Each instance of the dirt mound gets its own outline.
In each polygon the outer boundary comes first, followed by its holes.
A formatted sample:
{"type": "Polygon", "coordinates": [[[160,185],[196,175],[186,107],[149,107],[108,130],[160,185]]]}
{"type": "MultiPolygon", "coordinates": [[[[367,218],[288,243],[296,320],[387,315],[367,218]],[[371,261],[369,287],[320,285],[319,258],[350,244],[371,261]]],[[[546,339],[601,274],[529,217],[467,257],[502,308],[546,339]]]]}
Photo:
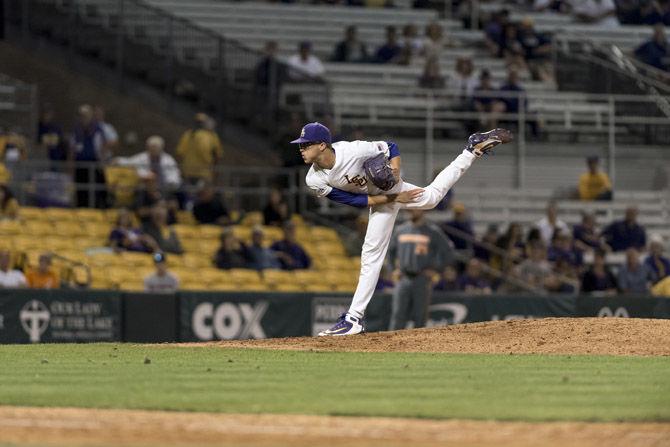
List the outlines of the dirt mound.
{"type": "Polygon", "coordinates": [[[670,320],[619,318],[546,318],[544,319],[499,321],[456,325],[443,327],[372,333],[347,337],[312,337],[233,341],[199,344],[185,344],[191,346],[215,345],[228,348],[252,348],[298,350],[378,352],[447,352],[451,353],[556,354],[658,355],[670,355],[670,320]]]}

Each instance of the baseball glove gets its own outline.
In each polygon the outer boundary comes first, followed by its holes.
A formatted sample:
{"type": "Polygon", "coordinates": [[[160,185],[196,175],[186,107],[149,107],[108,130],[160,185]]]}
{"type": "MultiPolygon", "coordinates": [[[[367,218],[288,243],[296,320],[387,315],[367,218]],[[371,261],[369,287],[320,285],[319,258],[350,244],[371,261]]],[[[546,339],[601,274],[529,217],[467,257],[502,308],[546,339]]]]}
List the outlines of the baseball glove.
{"type": "Polygon", "coordinates": [[[501,128],[497,128],[486,132],[473,134],[469,137],[466,149],[474,154],[475,156],[479,157],[490,152],[495,147],[500,144],[505,144],[510,142],[513,138],[511,131],[501,128]]]}
{"type": "Polygon", "coordinates": [[[386,191],[390,190],[397,182],[389,162],[385,154],[381,153],[376,156],[366,160],[363,165],[367,178],[380,189],[386,191]]]}

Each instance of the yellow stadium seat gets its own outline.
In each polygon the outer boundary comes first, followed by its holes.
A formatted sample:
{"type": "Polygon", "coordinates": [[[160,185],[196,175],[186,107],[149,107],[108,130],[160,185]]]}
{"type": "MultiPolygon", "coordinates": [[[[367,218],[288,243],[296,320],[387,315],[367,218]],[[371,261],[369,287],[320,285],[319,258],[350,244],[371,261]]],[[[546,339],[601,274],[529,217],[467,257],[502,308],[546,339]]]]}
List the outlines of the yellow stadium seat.
{"type": "Polygon", "coordinates": [[[332,257],[333,256],[345,256],[346,254],[344,247],[340,241],[332,241],[325,243],[317,243],[315,247],[318,253],[322,256],[332,257]]]}
{"type": "Polygon", "coordinates": [[[84,250],[97,247],[103,247],[107,246],[107,242],[106,238],[79,237],[72,240],[73,248],[76,248],[80,250],[84,250]]]}
{"type": "Polygon", "coordinates": [[[205,290],[212,291],[218,291],[235,292],[243,290],[237,283],[224,281],[219,282],[213,282],[208,284],[205,290]]]}
{"type": "Polygon", "coordinates": [[[18,250],[43,249],[43,244],[41,239],[33,236],[13,236],[12,238],[14,249],[18,250]]]}
{"type": "Polygon", "coordinates": [[[244,226],[238,225],[237,225],[233,227],[233,234],[239,239],[245,242],[249,242],[251,239],[252,229],[253,228],[244,226]]]}
{"type": "Polygon", "coordinates": [[[70,250],[75,246],[71,238],[67,238],[56,236],[51,237],[46,237],[42,238],[42,242],[43,246],[46,250],[50,250],[57,253],[63,250],[70,250]]]}
{"type": "Polygon", "coordinates": [[[249,212],[245,214],[240,223],[241,225],[251,227],[255,225],[262,225],[264,218],[262,212],[258,211],[252,211],[254,212],[249,212]]]}
{"type": "Polygon", "coordinates": [[[110,267],[119,266],[123,267],[126,266],[124,259],[118,254],[108,251],[102,251],[100,252],[96,252],[88,255],[89,264],[94,265],[98,267],[110,267]]]}
{"type": "Polygon", "coordinates": [[[326,284],[305,284],[307,285],[303,285],[304,290],[308,292],[330,293],[335,291],[336,290],[332,287],[326,284]]]}
{"type": "Polygon", "coordinates": [[[261,277],[256,270],[246,269],[230,269],[228,271],[232,280],[238,284],[242,285],[242,286],[250,284],[258,284],[262,283],[261,277]]]}
{"type": "Polygon", "coordinates": [[[331,228],[326,227],[322,226],[314,226],[311,230],[311,235],[313,240],[319,242],[328,241],[332,241],[339,242],[340,240],[339,236],[337,232],[331,228]]]}
{"type": "Polygon", "coordinates": [[[198,227],[194,225],[178,224],[174,224],[176,225],[172,225],[172,228],[180,239],[184,240],[185,239],[199,239],[199,234],[198,227]]]}
{"type": "Polygon", "coordinates": [[[36,237],[46,236],[54,234],[54,228],[51,222],[47,221],[25,221],[22,230],[22,234],[31,236],[36,237]]]}
{"type": "Polygon", "coordinates": [[[289,284],[291,283],[286,283],[282,284],[274,284],[269,286],[273,291],[278,292],[301,292],[305,291],[303,286],[299,284],[295,283],[289,284]]]}
{"type": "Polygon", "coordinates": [[[45,212],[49,220],[53,222],[70,222],[78,220],[74,209],[64,208],[46,208],[45,212]]]}
{"type": "Polygon", "coordinates": [[[291,221],[292,222],[298,226],[302,226],[305,225],[305,222],[302,216],[298,214],[292,214],[290,219],[291,221]]]}
{"type": "Polygon", "coordinates": [[[88,234],[79,222],[73,221],[62,221],[54,223],[54,234],[59,236],[68,238],[88,236],[88,234]]]}
{"type": "Polygon", "coordinates": [[[295,284],[299,285],[293,272],[291,271],[277,270],[267,269],[262,271],[262,274],[261,274],[263,282],[269,285],[290,284],[295,284]]]}
{"type": "Polygon", "coordinates": [[[20,218],[23,220],[49,220],[48,216],[44,208],[32,207],[23,207],[23,205],[20,209],[20,218]]]}
{"type": "Polygon", "coordinates": [[[97,209],[91,208],[78,208],[74,210],[77,220],[84,222],[106,222],[106,215],[105,211],[97,209]]]}
{"type": "Polygon", "coordinates": [[[324,277],[324,272],[313,270],[295,270],[294,275],[296,282],[303,285],[318,284],[322,282],[324,277]]]}
{"type": "Polygon", "coordinates": [[[19,234],[22,232],[23,223],[17,220],[0,220],[0,238],[3,238],[19,234]]]}
{"type": "Polygon", "coordinates": [[[222,226],[203,224],[196,227],[198,231],[198,236],[200,239],[211,240],[215,240],[218,242],[220,239],[221,234],[223,230],[222,226]]]}
{"type": "Polygon", "coordinates": [[[234,282],[228,270],[222,270],[211,267],[207,267],[198,270],[198,272],[201,282],[205,284],[215,283],[222,282],[234,282]]]}
{"type": "Polygon", "coordinates": [[[181,210],[183,211],[177,211],[177,224],[195,225],[198,223],[197,222],[194,217],[192,213],[193,212],[181,210]]]}
{"type": "Polygon", "coordinates": [[[237,283],[237,291],[248,292],[252,292],[256,291],[261,292],[271,291],[271,289],[265,284],[261,282],[255,283],[237,283]]]}
{"type": "Polygon", "coordinates": [[[323,258],[326,265],[328,269],[335,270],[353,270],[355,267],[355,265],[352,265],[351,261],[348,257],[337,255],[330,254],[332,255],[326,256],[323,258]]]}
{"type": "Polygon", "coordinates": [[[114,207],[128,207],[133,206],[135,191],[139,182],[139,177],[135,168],[119,166],[109,166],[105,168],[105,178],[107,187],[114,199],[114,207]]]}
{"type": "Polygon", "coordinates": [[[182,255],[182,266],[189,268],[198,268],[207,267],[211,266],[211,260],[206,256],[202,254],[198,253],[188,252],[182,255]]]}
{"type": "MultiPolygon", "coordinates": [[[[118,254],[122,260],[122,264],[131,267],[149,267],[153,266],[153,260],[152,255],[148,253],[127,251],[123,251],[118,254]]],[[[170,257],[169,255],[168,261],[170,257]]]]}

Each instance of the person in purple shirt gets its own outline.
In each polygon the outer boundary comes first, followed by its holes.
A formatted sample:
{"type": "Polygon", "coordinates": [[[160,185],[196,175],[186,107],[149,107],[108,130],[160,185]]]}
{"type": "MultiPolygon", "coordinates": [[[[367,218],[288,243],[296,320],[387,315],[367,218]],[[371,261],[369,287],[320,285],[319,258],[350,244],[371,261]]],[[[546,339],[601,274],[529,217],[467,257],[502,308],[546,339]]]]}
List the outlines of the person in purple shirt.
{"type": "Polygon", "coordinates": [[[641,61],[662,70],[666,71],[670,70],[670,63],[669,61],[670,49],[663,25],[658,23],[654,28],[654,33],[652,38],[639,46],[634,53],[637,58],[641,61]]]}
{"type": "Polygon", "coordinates": [[[38,133],[37,135],[38,143],[43,154],[46,154],[49,159],[53,161],[65,161],[67,156],[66,150],[66,146],[63,135],[62,126],[54,121],[54,112],[50,105],[46,104],[43,108],[40,119],[38,123],[38,133]]]}
{"type": "Polygon", "coordinates": [[[589,251],[600,248],[604,248],[604,244],[601,237],[596,230],[596,222],[595,217],[592,213],[584,212],[582,215],[582,220],[580,224],[576,224],[573,228],[573,238],[575,247],[580,251],[583,252],[589,251]]]}
{"type": "Polygon", "coordinates": [[[450,238],[454,245],[454,248],[458,250],[465,250],[471,248],[471,243],[467,240],[459,236],[453,235],[447,229],[452,228],[461,232],[468,234],[474,238],[474,231],[472,227],[472,223],[468,216],[464,205],[460,202],[455,202],[452,208],[454,213],[453,219],[443,224],[442,228],[446,235],[450,238]]]}
{"type": "Polygon", "coordinates": [[[283,226],[284,238],[272,244],[270,248],[278,253],[277,255],[284,270],[307,269],[311,266],[311,259],[300,245],[296,242],[295,229],[295,224],[290,221],[286,221],[283,226]]]}
{"type": "Polygon", "coordinates": [[[472,258],[468,262],[465,272],[458,278],[457,282],[459,290],[462,290],[468,293],[475,294],[491,294],[491,284],[482,275],[482,269],[480,261],[476,258],[472,258]]]}
{"type": "Polygon", "coordinates": [[[670,261],[667,257],[663,256],[664,245],[663,244],[663,240],[661,236],[657,234],[650,236],[649,252],[649,256],[645,259],[644,264],[649,268],[652,273],[652,277],[654,284],[670,274],[670,261]]]}
{"type": "MultiPolygon", "coordinates": [[[[73,129],[70,139],[70,158],[78,162],[97,162],[105,160],[108,154],[105,153],[105,141],[104,131],[94,119],[92,106],[86,104],[79,107],[78,114],[78,120],[73,129]]],[[[75,179],[77,190],[77,207],[84,207],[95,206],[103,209],[106,205],[105,177],[102,170],[98,167],[78,166],[75,171],[75,179]],[[94,203],[89,203],[89,195],[88,186],[92,182],[98,189],[94,195],[94,203]]]]}
{"type": "Polygon", "coordinates": [[[622,251],[632,247],[642,251],[646,245],[646,233],[644,228],[637,223],[637,219],[638,211],[636,207],[632,206],[626,209],[625,216],[623,220],[614,221],[603,230],[602,235],[609,246],[615,251],[622,251]]]}
{"type": "Polygon", "coordinates": [[[550,262],[555,263],[561,260],[568,262],[571,266],[580,266],[583,262],[583,258],[581,252],[575,250],[571,236],[562,232],[559,230],[554,233],[552,240],[547,253],[547,258],[550,262]]]}

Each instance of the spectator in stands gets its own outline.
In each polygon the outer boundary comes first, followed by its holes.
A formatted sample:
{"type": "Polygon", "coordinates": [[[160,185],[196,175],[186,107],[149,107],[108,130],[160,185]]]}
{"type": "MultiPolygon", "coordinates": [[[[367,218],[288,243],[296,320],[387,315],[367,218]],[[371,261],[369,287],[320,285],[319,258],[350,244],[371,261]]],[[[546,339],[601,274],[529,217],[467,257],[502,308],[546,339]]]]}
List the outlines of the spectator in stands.
{"type": "Polygon", "coordinates": [[[10,189],[6,185],[0,184],[0,221],[5,220],[13,220],[18,219],[19,215],[19,210],[20,208],[18,202],[14,197],[10,189]]]}
{"type": "Polygon", "coordinates": [[[573,236],[575,248],[582,252],[591,252],[595,249],[608,249],[602,238],[597,230],[595,217],[592,213],[584,212],[582,214],[582,220],[580,224],[576,224],[573,228],[573,236]]]}
{"type": "Polygon", "coordinates": [[[505,113],[515,114],[519,113],[520,107],[520,99],[519,95],[522,95],[521,99],[523,100],[524,110],[528,113],[527,100],[525,96],[525,90],[520,83],[518,71],[514,69],[509,69],[506,82],[500,87],[499,91],[506,93],[506,95],[501,96],[500,100],[505,104],[505,113]]]}
{"type": "Polygon", "coordinates": [[[547,252],[547,259],[554,264],[560,261],[568,262],[571,265],[576,267],[582,265],[583,261],[582,253],[575,249],[571,235],[568,231],[558,230],[554,232],[551,243],[547,252]]]}
{"type": "Polygon", "coordinates": [[[157,182],[154,177],[146,177],[135,194],[135,200],[132,207],[140,221],[143,224],[151,220],[152,208],[159,203],[167,206],[168,216],[167,224],[171,225],[177,222],[178,202],[173,194],[166,193],[160,190],[157,182]]]}
{"type": "Polygon", "coordinates": [[[20,270],[11,268],[11,257],[9,252],[5,250],[0,250],[0,288],[21,288],[26,287],[27,283],[24,275],[20,270]]]}
{"type": "Polygon", "coordinates": [[[224,229],[221,235],[221,244],[214,257],[214,264],[218,269],[250,268],[249,255],[246,245],[243,242],[236,238],[231,227],[229,227],[224,229]]]}
{"type": "Polygon", "coordinates": [[[565,13],[569,12],[571,6],[568,0],[534,0],[532,10],[538,12],[551,11],[561,13],[565,13]]]}
{"type": "Polygon", "coordinates": [[[172,227],[168,223],[168,211],[167,206],[163,200],[152,207],[151,212],[151,219],[143,225],[143,232],[154,239],[162,252],[181,254],[183,253],[182,246],[178,236],[172,227]]]}
{"type": "Polygon", "coordinates": [[[181,186],[181,175],[175,159],[164,151],[165,144],[164,139],[160,136],[155,135],[147,138],[145,145],[145,151],[130,157],[120,157],[116,158],[116,162],[120,165],[125,166],[132,166],[136,168],[140,178],[145,179],[149,178],[153,179],[160,190],[169,193],[174,193],[181,186]]]}
{"type": "Polygon", "coordinates": [[[425,36],[423,40],[422,51],[422,55],[427,59],[436,59],[439,61],[445,47],[450,44],[449,40],[445,37],[443,27],[437,22],[430,22],[425,29],[425,36]]]}
{"type": "Polygon", "coordinates": [[[489,22],[484,27],[485,43],[492,56],[497,57],[502,57],[503,55],[505,29],[509,22],[509,9],[503,9],[493,13],[489,22]]]}
{"type": "Polygon", "coordinates": [[[181,137],[176,150],[176,156],[181,166],[181,172],[187,185],[194,186],[204,182],[212,182],[215,176],[215,172],[216,167],[223,155],[223,148],[217,133],[205,127],[209,117],[204,113],[197,113],[194,117],[193,127],[185,132],[181,137]]]}
{"type": "Polygon", "coordinates": [[[279,259],[284,270],[307,269],[311,266],[311,260],[300,244],[296,240],[296,228],[294,223],[290,221],[286,221],[283,226],[284,235],[283,239],[272,244],[270,248],[276,252],[279,259]]]}
{"type": "Polygon", "coordinates": [[[576,20],[580,22],[596,25],[603,28],[614,28],[619,26],[614,0],[581,0],[572,3],[572,11],[576,20]]]}
{"type": "Polygon", "coordinates": [[[639,257],[639,252],[634,248],[628,248],[626,251],[626,261],[624,265],[619,268],[618,275],[618,285],[621,293],[648,293],[650,283],[653,277],[653,274],[646,264],[641,264],[639,257]]]}
{"type": "Polygon", "coordinates": [[[75,181],[77,185],[77,206],[82,207],[93,206],[101,208],[106,206],[106,196],[104,175],[102,169],[90,165],[108,159],[110,154],[106,152],[107,150],[105,133],[99,124],[95,121],[92,106],[85,104],[78,108],[78,120],[73,129],[70,139],[69,159],[85,165],[78,165],[75,170],[75,181]],[[92,184],[96,188],[94,204],[89,202],[89,193],[87,185],[92,184]]]}
{"type": "Polygon", "coordinates": [[[644,228],[637,223],[638,208],[631,206],[625,210],[625,219],[614,221],[603,230],[602,234],[607,244],[611,247],[613,251],[622,251],[632,247],[641,250],[645,248],[646,244],[646,233],[644,228]]]}
{"type": "Polygon", "coordinates": [[[613,295],[616,294],[617,288],[616,278],[611,271],[605,264],[605,252],[599,249],[594,252],[594,257],[592,266],[583,274],[581,284],[581,291],[585,293],[613,295]]]}
{"type": "Polygon", "coordinates": [[[554,78],[553,73],[553,67],[551,64],[551,53],[552,49],[551,40],[546,36],[535,31],[532,19],[528,18],[524,18],[521,22],[518,29],[518,40],[523,48],[524,52],[524,59],[527,64],[533,79],[548,82],[553,82],[554,78]]]}
{"type": "Polygon", "coordinates": [[[264,239],[264,232],[262,226],[256,225],[252,230],[252,235],[251,244],[248,248],[247,255],[249,259],[249,267],[257,270],[272,269],[281,269],[281,264],[275,251],[265,246],[264,239]]]}
{"type": "Polygon", "coordinates": [[[445,87],[445,78],[441,74],[439,65],[439,61],[437,57],[431,57],[426,59],[422,74],[418,81],[418,85],[423,88],[436,89],[440,89],[445,87]]]}
{"type": "Polygon", "coordinates": [[[411,65],[415,57],[419,55],[422,51],[423,45],[422,39],[418,37],[418,30],[414,24],[408,24],[403,27],[402,36],[403,34],[402,42],[400,43],[401,51],[398,61],[399,65],[411,65]]]}
{"type": "Polygon", "coordinates": [[[570,263],[560,258],[554,265],[552,274],[547,277],[544,283],[544,288],[550,293],[554,293],[571,294],[576,292],[579,287],[579,281],[577,275],[577,270],[570,263]]]}
{"type": "Polygon", "coordinates": [[[288,210],[288,205],[283,196],[281,191],[277,188],[271,188],[267,205],[263,208],[264,225],[273,226],[277,226],[281,227],[290,218],[288,210]]]}
{"type": "Polygon", "coordinates": [[[14,171],[16,166],[23,160],[27,159],[28,151],[28,145],[25,137],[20,133],[18,129],[12,129],[5,133],[0,127],[0,164],[4,164],[5,168],[10,172],[14,171]]]}
{"type": "Polygon", "coordinates": [[[52,161],[62,161],[66,160],[67,156],[66,146],[63,134],[62,126],[54,120],[54,112],[50,104],[45,104],[43,106],[38,124],[37,141],[41,153],[45,155],[52,161]]]}
{"type": "Polygon", "coordinates": [[[479,244],[474,244],[474,257],[487,264],[491,262],[493,255],[491,249],[496,246],[500,236],[497,224],[490,224],[481,239],[479,244]]]}
{"type": "Polygon", "coordinates": [[[455,266],[452,264],[447,264],[444,269],[440,276],[438,281],[434,285],[432,290],[438,291],[451,292],[460,290],[459,286],[458,277],[458,273],[455,266]]]}
{"type": "Polygon", "coordinates": [[[528,65],[526,62],[526,51],[520,40],[519,26],[514,23],[508,23],[505,27],[500,51],[501,57],[505,58],[508,67],[524,72],[528,70],[528,65]]]}
{"type": "Polygon", "coordinates": [[[503,271],[507,271],[512,265],[521,261],[523,257],[525,248],[523,240],[523,231],[521,225],[517,222],[511,222],[505,234],[499,237],[496,243],[497,247],[505,252],[503,259],[498,255],[494,256],[492,260],[493,266],[503,271]]]}
{"type": "Polygon", "coordinates": [[[567,224],[558,218],[558,208],[556,202],[551,201],[547,204],[546,211],[546,216],[535,223],[535,227],[540,231],[540,235],[543,243],[546,247],[551,243],[554,233],[558,231],[562,232],[566,234],[570,234],[570,230],[567,224]]]}
{"type": "Polygon", "coordinates": [[[44,253],[39,256],[37,268],[29,269],[26,275],[26,281],[29,288],[42,289],[49,289],[60,288],[60,279],[58,273],[51,268],[52,256],[48,253],[44,253]]]}
{"type": "Polygon", "coordinates": [[[635,56],[642,62],[664,71],[670,71],[670,46],[667,39],[664,28],[662,24],[659,24],[654,27],[653,37],[639,46],[635,51],[635,56]]]}
{"type": "Polygon", "coordinates": [[[544,289],[545,282],[552,273],[551,265],[547,259],[547,252],[545,246],[539,241],[528,245],[528,258],[523,261],[515,268],[517,272],[517,277],[528,284],[537,289],[544,289]]]}
{"type": "Polygon", "coordinates": [[[175,293],[179,288],[179,279],[173,273],[168,270],[166,256],[164,253],[158,252],[153,255],[154,264],[156,269],[155,272],[144,278],[144,291],[154,293],[175,293]]]}
{"type": "Polygon", "coordinates": [[[386,39],[384,44],[378,48],[375,54],[375,61],[381,63],[393,63],[397,62],[402,50],[401,46],[397,43],[397,32],[396,27],[391,25],[386,27],[386,39]]]}
{"type": "Polygon", "coordinates": [[[225,226],[231,223],[230,215],[226,206],[211,184],[204,184],[197,194],[195,203],[192,212],[197,222],[203,224],[213,224],[225,226]]]}
{"type": "Polygon", "coordinates": [[[451,229],[464,233],[474,239],[474,231],[471,220],[463,203],[457,202],[452,205],[453,215],[453,219],[444,223],[441,227],[445,233],[452,241],[456,250],[469,250],[473,247],[470,241],[449,231],[451,229]]]}
{"type": "Polygon", "coordinates": [[[599,169],[599,156],[590,156],[586,159],[588,168],[588,172],[584,173],[580,176],[578,189],[580,200],[588,201],[593,200],[612,200],[612,186],[608,175],[599,169]]]}
{"type": "Polygon", "coordinates": [[[115,252],[126,251],[130,251],[150,253],[159,250],[157,243],[153,238],[143,233],[141,229],[134,226],[132,214],[126,209],[119,209],[115,226],[112,230],[108,238],[108,242],[110,246],[115,252]]]}
{"type": "Polygon", "coordinates": [[[497,89],[493,84],[490,72],[486,69],[481,71],[478,85],[475,89],[474,98],[474,109],[480,113],[479,118],[480,125],[488,129],[498,127],[498,122],[500,114],[504,112],[504,104],[495,92],[497,89]]]}
{"type": "Polygon", "coordinates": [[[644,263],[652,273],[652,279],[654,283],[670,275],[670,261],[667,257],[663,256],[664,247],[663,238],[658,234],[653,234],[649,239],[649,254],[645,260],[644,263]]]}
{"type": "Polygon", "coordinates": [[[465,272],[458,277],[458,289],[470,294],[492,294],[491,283],[482,276],[482,267],[480,262],[477,258],[473,258],[468,261],[465,272]]]}
{"type": "Polygon", "coordinates": [[[106,158],[102,160],[104,161],[112,156],[118,148],[119,142],[118,133],[112,124],[111,124],[105,120],[105,111],[102,106],[96,105],[93,111],[95,120],[102,130],[105,138],[105,148],[106,158]]]}
{"type": "Polygon", "coordinates": [[[290,56],[287,62],[290,68],[288,72],[288,77],[294,81],[302,81],[317,80],[323,77],[325,73],[325,68],[320,59],[311,53],[312,43],[303,40],[299,45],[297,54],[290,56]]]}
{"type": "Polygon", "coordinates": [[[262,89],[265,94],[261,96],[267,97],[270,89],[273,88],[277,89],[280,84],[284,79],[286,75],[285,70],[285,66],[279,62],[277,58],[278,48],[278,43],[274,40],[266,42],[264,50],[264,55],[258,64],[255,69],[255,83],[257,88],[262,89]]]}
{"type": "Polygon", "coordinates": [[[369,221],[367,213],[362,213],[356,218],[354,231],[347,232],[343,239],[344,246],[348,256],[360,256],[361,254],[362,248],[367,230],[367,226],[369,221]]]}
{"type": "Polygon", "coordinates": [[[475,90],[479,82],[474,74],[474,66],[471,58],[467,57],[459,57],[456,61],[454,74],[448,79],[448,87],[452,90],[456,91],[458,101],[456,110],[468,111],[473,110],[473,106],[472,102],[475,90]]]}
{"type": "Polygon", "coordinates": [[[337,43],[331,57],[331,61],[336,62],[367,62],[369,58],[366,45],[358,39],[357,28],[355,25],[350,25],[346,27],[344,40],[337,43]]]}
{"type": "Polygon", "coordinates": [[[304,166],[304,161],[299,151],[295,151],[295,144],[290,144],[291,139],[300,133],[305,120],[306,119],[297,112],[292,112],[288,114],[288,121],[282,125],[277,137],[274,141],[274,146],[278,152],[284,167],[289,167],[304,166]]]}

